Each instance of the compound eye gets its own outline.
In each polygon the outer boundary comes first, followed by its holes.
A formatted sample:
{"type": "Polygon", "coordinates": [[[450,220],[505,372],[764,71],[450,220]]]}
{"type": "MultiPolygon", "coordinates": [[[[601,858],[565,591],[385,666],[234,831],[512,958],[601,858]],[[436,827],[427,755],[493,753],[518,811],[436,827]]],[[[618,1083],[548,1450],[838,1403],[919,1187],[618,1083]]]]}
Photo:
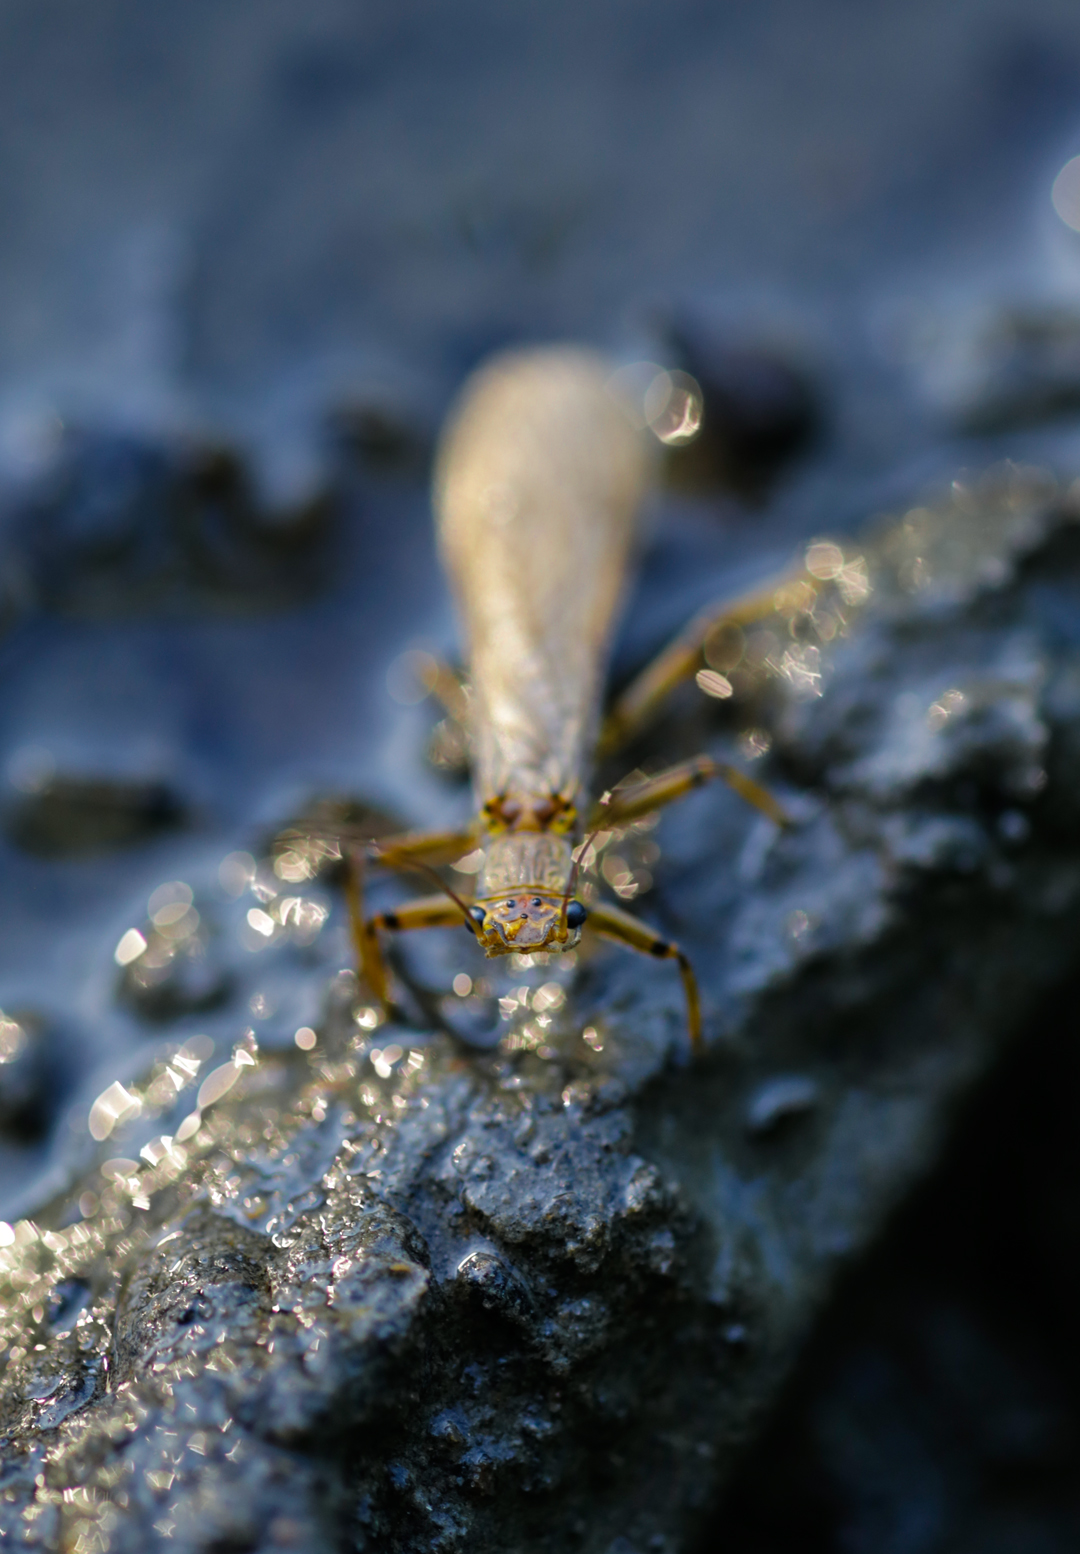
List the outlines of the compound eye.
{"type": "Polygon", "coordinates": [[[482,928],[485,921],[486,914],[483,908],[479,906],[473,906],[468,909],[468,914],[473,923],[482,928]]]}
{"type": "Polygon", "coordinates": [[[577,900],[571,900],[568,905],[566,911],[566,922],[569,929],[575,930],[581,927],[586,921],[588,913],[584,904],[577,900]]]}

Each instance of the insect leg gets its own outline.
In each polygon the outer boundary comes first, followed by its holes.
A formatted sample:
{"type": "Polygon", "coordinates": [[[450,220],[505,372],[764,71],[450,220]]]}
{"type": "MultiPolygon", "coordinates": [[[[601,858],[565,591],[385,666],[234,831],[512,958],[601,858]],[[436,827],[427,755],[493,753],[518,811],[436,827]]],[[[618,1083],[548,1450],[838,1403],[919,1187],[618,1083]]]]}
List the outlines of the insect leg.
{"type": "Polygon", "coordinates": [[[693,618],[637,676],[615,701],[603,724],[598,743],[598,753],[601,757],[611,755],[649,723],[660,705],[677,686],[694,676],[702,661],[702,652],[708,637],[721,627],[750,625],[775,613],[778,607],[778,593],[802,581],[815,582],[808,572],[796,570],[774,579],[764,588],[708,607],[693,618]]]}
{"type": "Polygon", "coordinates": [[[380,839],[370,844],[368,855],[372,861],[390,868],[407,869],[412,863],[419,862],[434,865],[453,862],[474,849],[477,844],[477,832],[472,829],[458,831],[405,833],[380,839]]]}
{"type": "Polygon", "coordinates": [[[363,933],[366,941],[374,945],[382,978],[382,987],[379,991],[372,985],[372,992],[379,1000],[384,1009],[389,1008],[388,979],[379,939],[380,930],[398,932],[415,929],[461,926],[466,920],[458,903],[442,894],[411,899],[394,909],[375,914],[363,924],[363,933]]]}
{"type": "MultiPolygon", "coordinates": [[[[339,845],[345,866],[344,891],[353,942],[361,975],[382,1008],[388,1007],[389,980],[377,932],[379,925],[391,926],[385,913],[368,920],[364,912],[364,870],[366,856],[391,868],[428,867],[430,862],[448,862],[460,857],[475,846],[476,836],[472,830],[456,832],[406,833],[373,843],[366,838],[353,840],[347,833],[337,832],[332,839],[339,845]]],[[[450,899],[437,898],[446,908],[451,909],[450,922],[461,922],[461,913],[450,899]]],[[[424,922],[404,926],[428,926],[424,922]]]]}
{"type": "Polygon", "coordinates": [[[711,780],[722,780],[746,801],[780,826],[790,825],[790,819],[776,800],[765,788],[748,777],[737,768],[703,755],[677,764],[656,776],[624,789],[616,789],[606,803],[597,806],[589,821],[589,830],[625,824],[662,808],[711,780]]]}
{"type": "Polygon", "coordinates": [[[414,898],[393,909],[376,914],[369,920],[368,927],[373,931],[380,929],[394,931],[453,926],[461,926],[465,921],[462,911],[456,902],[446,896],[434,895],[414,898]]]}
{"type": "Polygon", "coordinates": [[[364,914],[364,858],[361,849],[346,846],[343,851],[346,866],[344,890],[351,931],[361,976],[384,1011],[389,1003],[389,986],[387,972],[377,934],[374,920],[366,920],[364,914]]]}
{"type": "Polygon", "coordinates": [[[467,726],[469,717],[470,685],[462,673],[444,661],[435,659],[430,676],[426,681],[428,693],[436,698],[450,717],[463,728],[467,726]]]}
{"type": "Polygon", "coordinates": [[[372,862],[395,868],[406,868],[414,860],[436,865],[451,863],[477,847],[477,831],[475,827],[460,830],[436,832],[404,832],[374,839],[370,830],[350,823],[322,824],[307,822],[290,827],[277,837],[277,847],[288,846],[300,840],[320,842],[326,855],[337,857],[362,853],[372,862]]]}
{"type": "Polygon", "coordinates": [[[675,944],[665,940],[633,916],[606,902],[598,902],[589,908],[588,925],[602,936],[639,952],[658,958],[675,959],[678,963],[686,998],[689,1034],[694,1052],[700,1052],[703,1046],[700,998],[697,981],[688,959],[675,944]]]}
{"type": "Polygon", "coordinates": [[[351,849],[347,855],[345,891],[352,935],[362,977],[376,1000],[385,1011],[389,1006],[389,979],[379,937],[380,930],[401,931],[412,929],[461,925],[465,920],[462,909],[456,901],[445,895],[415,898],[396,908],[365,917],[363,901],[363,858],[351,849]]]}

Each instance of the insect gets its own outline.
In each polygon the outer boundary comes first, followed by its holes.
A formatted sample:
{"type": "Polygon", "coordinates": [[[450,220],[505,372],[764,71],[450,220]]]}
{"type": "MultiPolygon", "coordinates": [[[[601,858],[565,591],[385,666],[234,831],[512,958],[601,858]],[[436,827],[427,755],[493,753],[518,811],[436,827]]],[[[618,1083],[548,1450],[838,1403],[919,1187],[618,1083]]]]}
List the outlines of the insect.
{"type": "Polygon", "coordinates": [[[716,607],[692,623],[622,695],[601,731],[600,706],[609,640],[630,563],[637,513],[651,480],[655,440],[634,427],[611,384],[610,365],[583,349],[550,346],[496,357],[468,382],[443,434],[436,462],[435,507],[439,547],[454,590],[466,640],[470,690],[467,707],[476,807],[475,819],[462,831],[400,835],[345,854],[353,860],[346,888],[358,954],[365,981],[385,1009],[391,996],[380,936],[387,932],[463,924],[489,956],[570,951],[586,927],[635,951],[677,963],[684,988],[692,1046],[703,1044],[698,982],[684,951],[619,906],[599,900],[587,905],[576,894],[582,858],[594,830],[627,825],[717,778],[780,825],[787,819],[774,798],[740,771],[704,755],[610,793],[593,806],[588,801],[589,772],[598,747],[608,754],[639,729],[674,685],[694,673],[706,635],[719,623],[750,621],[775,607],[775,583],[761,594],[716,607]],[[394,869],[419,869],[433,877],[440,891],[368,917],[364,915],[362,856],[394,869]],[[462,898],[434,872],[480,847],[483,856],[472,899],[462,898]]]}

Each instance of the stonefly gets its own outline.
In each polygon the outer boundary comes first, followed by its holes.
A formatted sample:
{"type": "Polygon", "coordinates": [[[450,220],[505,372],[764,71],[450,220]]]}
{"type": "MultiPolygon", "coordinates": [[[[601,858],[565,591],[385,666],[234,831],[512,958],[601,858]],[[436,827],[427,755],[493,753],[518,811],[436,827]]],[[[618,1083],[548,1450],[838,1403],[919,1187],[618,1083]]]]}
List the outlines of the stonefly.
{"type": "Polygon", "coordinates": [[[780,589],[810,589],[837,564],[838,547],[817,546],[831,555],[763,590],[704,611],[630,684],[601,726],[601,696],[613,620],[624,591],[639,508],[651,481],[657,445],[642,416],[635,416],[609,364],[589,351],[565,346],[518,351],[493,359],[469,380],[447,422],[437,456],[434,495],[439,546],[456,595],[467,647],[468,687],[454,707],[468,727],[477,813],[461,831],[404,834],[361,846],[342,841],[351,921],[362,975],[385,1011],[390,987],[379,936],[385,932],[465,924],[488,956],[569,952],[587,929],[639,952],[677,962],[685,991],[691,1043],[702,1046],[701,1004],[694,971],[682,950],[625,910],[599,898],[587,905],[577,895],[581,863],[596,832],[630,824],[717,778],[781,826],[787,818],[774,797],[736,768],[702,755],[588,801],[592,757],[611,754],[641,729],[670,690],[696,672],[711,634],[777,612],[780,589]],[[363,861],[430,873],[440,892],[367,917],[363,904],[363,861]],[[483,852],[472,896],[457,893],[433,871],[479,849],[483,852]]]}

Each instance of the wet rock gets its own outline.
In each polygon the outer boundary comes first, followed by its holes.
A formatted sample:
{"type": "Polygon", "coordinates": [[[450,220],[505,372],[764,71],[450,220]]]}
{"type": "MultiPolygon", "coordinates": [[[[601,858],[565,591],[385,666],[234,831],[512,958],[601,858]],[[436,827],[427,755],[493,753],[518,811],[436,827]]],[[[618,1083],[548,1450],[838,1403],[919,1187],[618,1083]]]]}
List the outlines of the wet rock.
{"type": "Polygon", "coordinates": [[[65,857],[96,853],[134,845],[184,824],[187,817],[181,800],[166,784],[156,780],[138,781],[107,777],[85,777],[62,774],[48,777],[35,790],[9,802],[4,817],[4,828],[14,845],[41,857],[65,857]]]}
{"type": "Polygon", "coordinates": [[[806,1353],[766,1431],[733,1478],[723,1504],[695,1548],[795,1554],[812,1535],[814,1548],[983,1548],[1062,1549],[1070,1547],[1080,1508],[1080,1389],[1075,1369],[1061,1360],[1071,1352],[1080,1279],[1075,1211],[1080,1163],[1076,1156],[1073,1102],[1080,1065],[1073,1035],[1077,987],[1072,980],[1031,1010],[1022,1039],[965,1111],[943,1163],[902,1212],[893,1232],[845,1285],[806,1353]]]}
{"type": "MultiPolygon", "coordinates": [[[[206,1073],[208,1048],[185,1047],[98,1098],[93,1166],[0,1242],[0,1414],[4,1444],[0,1530],[32,1549],[107,1543],[116,1554],[222,1547],[447,1551],[684,1547],[744,1440],[764,1414],[838,1272],[869,1244],[899,1199],[933,1163],[957,1101],[1019,1027],[1034,995],[1066,976],[1080,931],[1080,528],[1053,481],[1014,468],[958,489],[879,533],[865,550],[818,545],[804,593],[777,601],[772,650],[732,668],[771,684],[778,709],[766,774],[799,822],[781,834],[721,789],[702,790],[656,827],[655,885],[642,914],[679,937],[701,973],[709,1052],[690,1063],[678,980],[664,964],[599,953],[565,997],[536,993],[552,971],[530,967],[503,1009],[499,1047],[472,1053],[444,1033],[384,1022],[337,976],[308,1046],[260,1052],[248,1036],[206,1073]]],[[[261,869],[307,877],[323,865],[296,826],[261,869]]]]}
{"type": "Polygon", "coordinates": [[[818,1085],[811,1077],[803,1075],[782,1075],[765,1082],[751,1097],[747,1108],[746,1119],[747,1131],[752,1135],[763,1135],[773,1132],[786,1120],[804,1115],[816,1106],[819,1093],[818,1085]]]}
{"type": "Polygon", "coordinates": [[[278,608],[313,594],[321,582],[329,508],[323,496],[286,511],[265,510],[256,499],[245,466],[231,449],[182,443],[171,446],[84,431],[66,434],[51,466],[6,515],[0,558],[0,596],[11,599],[5,611],[15,621],[32,605],[53,612],[97,619],[145,613],[278,608]]]}
{"type": "Polygon", "coordinates": [[[154,1022],[166,1021],[214,1009],[225,1001],[232,987],[228,970],[215,962],[203,941],[196,939],[179,945],[151,933],[146,952],[137,965],[125,970],[121,978],[120,997],[134,1007],[143,1019],[154,1022]]]}
{"type": "Polygon", "coordinates": [[[152,1252],[141,1261],[124,1290],[115,1320],[111,1370],[120,1385],[145,1367],[163,1367],[175,1356],[199,1355],[201,1364],[227,1334],[242,1344],[245,1332],[256,1328],[257,1319],[269,1306],[270,1287],[266,1241],[204,1209],[196,1209],[176,1232],[162,1236],[152,1252]]]}
{"type": "Polygon", "coordinates": [[[480,1250],[469,1253],[456,1268],[456,1278],[461,1287],[476,1294],[484,1310],[501,1313],[510,1319],[526,1323],[534,1310],[534,1301],[526,1284],[507,1263],[494,1252],[480,1250]]]}
{"type": "Polygon", "coordinates": [[[430,429],[400,406],[374,398],[368,400],[358,399],[339,407],[331,419],[331,432],[337,443],[363,466],[373,472],[386,474],[408,472],[415,473],[423,469],[430,456],[432,437],[430,429]]]}
{"type": "Polygon", "coordinates": [[[90,1287],[83,1279],[66,1279],[60,1281],[50,1293],[45,1312],[45,1319],[56,1334],[70,1331],[77,1319],[88,1303],[91,1293],[90,1287]]]}

